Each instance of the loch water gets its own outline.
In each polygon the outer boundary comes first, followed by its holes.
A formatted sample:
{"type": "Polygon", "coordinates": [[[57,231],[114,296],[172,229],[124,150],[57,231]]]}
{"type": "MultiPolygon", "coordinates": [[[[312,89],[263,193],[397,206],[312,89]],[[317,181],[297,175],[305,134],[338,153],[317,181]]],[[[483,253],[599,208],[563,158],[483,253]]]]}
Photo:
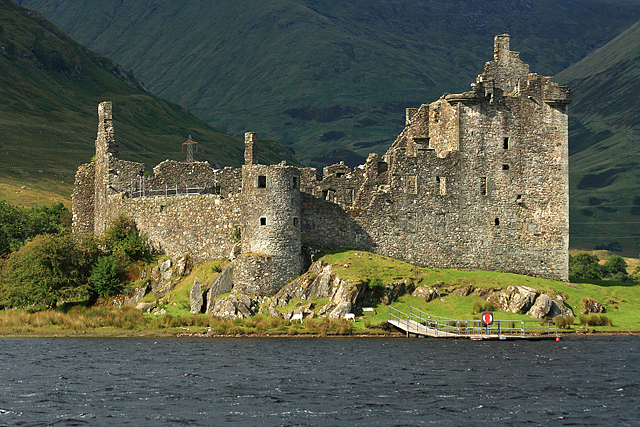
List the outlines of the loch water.
{"type": "Polygon", "coordinates": [[[611,426],[640,425],[640,337],[591,337],[563,339],[559,341],[479,342],[463,340],[364,338],[222,338],[206,339],[0,338],[0,426],[216,426],[403,426],[548,425],[611,426]]]}

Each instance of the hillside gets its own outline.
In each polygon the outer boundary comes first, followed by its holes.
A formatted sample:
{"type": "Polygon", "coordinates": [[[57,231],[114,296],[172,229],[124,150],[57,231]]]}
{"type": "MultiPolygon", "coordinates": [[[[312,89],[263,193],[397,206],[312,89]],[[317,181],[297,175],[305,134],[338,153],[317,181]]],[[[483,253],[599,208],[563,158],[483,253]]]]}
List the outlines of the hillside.
{"type": "Polygon", "coordinates": [[[640,251],[640,234],[638,230],[640,211],[640,151],[638,147],[640,140],[640,122],[638,118],[638,102],[640,98],[639,71],[637,65],[640,60],[640,22],[637,22],[613,40],[572,66],[558,74],[556,80],[573,87],[574,100],[570,107],[570,140],[571,246],[575,248],[604,249],[635,255],[640,251]]]}
{"type": "Polygon", "coordinates": [[[77,2],[54,0],[20,0],[21,4],[40,11],[78,41],[134,70],[154,93],[179,104],[228,133],[238,136],[249,129],[294,147],[299,159],[308,164],[323,165],[345,157],[350,165],[360,163],[369,152],[384,152],[404,126],[404,108],[435,100],[445,92],[465,91],[492,55],[493,35],[508,32],[512,37],[512,47],[538,74],[553,75],[608,41],[640,18],[640,2],[627,0],[522,0],[513,2],[502,0],[408,0],[403,2],[314,0],[250,0],[238,2],[84,0],[77,2]]]}
{"type": "MultiPolygon", "coordinates": [[[[10,186],[12,194],[22,187],[26,190],[43,189],[69,197],[77,164],[88,162],[95,152],[94,145],[97,126],[97,104],[104,100],[113,100],[116,137],[121,146],[121,158],[145,163],[148,169],[166,158],[183,159],[182,144],[190,134],[199,143],[200,151],[194,155],[197,160],[207,160],[213,164],[239,166],[243,161],[243,141],[222,133],[176,104],[169,102],[150,93],[131,71],[127,70],[108,58],[96,54],[77,43],[37,13],[23,8],[8,0],[0,0],[0,147],[2,155],[0,162],[0,181],[10,186]]],[[[266,145],[260,160],[271,163],[284,159],[293,160],[288,150],[273,142],[266,145]]],[[[0,194],[0,198],[7,198],[6,194],[0,194]]]]}

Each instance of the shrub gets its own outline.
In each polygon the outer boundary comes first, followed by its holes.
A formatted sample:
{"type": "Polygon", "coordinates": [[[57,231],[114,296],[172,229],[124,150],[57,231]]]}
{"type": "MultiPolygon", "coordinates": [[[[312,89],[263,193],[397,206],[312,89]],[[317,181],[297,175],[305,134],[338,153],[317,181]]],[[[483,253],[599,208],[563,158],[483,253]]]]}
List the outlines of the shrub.
{"type": "Polygon", "coordinates": [[[384,284],[382,280],[378,277],[372,278],[374,279],[369,280],[368,285],[369,289],[374,290],[379,290],[383,288],[384,288],[384,284]]]}
{"type": "Polygon", "coordinates": [[[143,259],[147,254],[149,249],[146,242],[146,236],[139,233],[134,223],[125,216],[120,214],[113,222],[106,231],[102,239],[102,243],[108,255],[112,255],[120,267],[123,268],[133,262],[143,259]]]}
{"type": "Polygon", "coordinates": [[[12,253],[4,265],[2,281],[0,285],[0,305],[19,307],[42,305],[54,308],[58,300],[71,297],[87,296],[89,290],[87,284],[92,268],[98,257],[99,252],[94,240],[88,237],[78,239],[69,233],[53,235],[39,235],[17,251],[12,253]]]}
{"type": "Polygon", "coordinates": [[[606,270],[608,276],[613,276],[619,273],[627,274],[627,263],[623,258],[619,256],[614,254],[605,262],[604,267],[606,270]]]}
{"type": "Polygon", "coordinates": [[[568,317],[564,317],[558,316],[554,318],[557,327],[561,329],[570,329],[571,325],[575,324],[574,323],[574,318],[570,316],[568,317]]]}
{"type": "Polygon", "coordinates": [[[610,320],[606,315],[598,314],[590,314],[592,315],[581,314],[579,317],[580,323],[585,326],[614,326],[610,320]]]}
{"type": "Polygon", "coordinates": [[[487,311],[494,311],[495,307],[491,302],[480,299],[476,300],[473,304],[473,313],[476,314],[481,313],[487,311]]]}
{"type": "Polygon", "coordinates": [[[119,271],[118,266],[115,260],[112,256],[107,256],[105,257],[101,257],[91,271],[90,279],[89,280],[91,291],[95,296],[109,296],[114,295],[120,292],[122,288],[118,275],[119,271]]]}
{"type": "Polygon", "coordinates": [[[587,253],[581,253],[574,257],[570,257],[569,264],[569,276],[578,278],[594,280],[602,279],[606,273],[605,267],[599,264],[598,256],[587,253]]]}

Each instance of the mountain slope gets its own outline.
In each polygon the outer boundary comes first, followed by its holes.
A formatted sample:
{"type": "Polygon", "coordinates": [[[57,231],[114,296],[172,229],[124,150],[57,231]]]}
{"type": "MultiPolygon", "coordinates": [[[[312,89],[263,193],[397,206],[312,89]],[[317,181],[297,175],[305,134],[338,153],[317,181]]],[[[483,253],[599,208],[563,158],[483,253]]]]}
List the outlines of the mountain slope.
{"type": "Polygon", "coordinates": [[[510,32],[513,50],[521,50],[521,57],[539,74],[553,75],[612,38],[640,18],[640,3],[628,0],[428,0],[409,0],[398,2],[359,0],[249,0],[238,2],[95,0],[20,0],[23,4],[41,11],[79,41],[135,70],[155,93],[178,103],[208,122],[236,136],[249,129],[291,145],[304,162],[319,165],[353,152],[351,164],[373,151],[383,153],[404,125],[404,108],[435,100],[444,92],[466,91],[487,60],[491,60],[493,35],[510,32]]]}
{"type": "MultiPolygon", "coordinates": [[[[97,104],[104,100],[113,100],[116,137],[121,146],[121,156],[125,159],[144,162],[150,167],[167,158],[183,159],[182,144],[190,133],[200,145],[200,152],[194,156],[199,160],[208,160],[213,164],[239,166],[243,161],[243,141],[222,133],[189,113],[181,107],[149,93],[131,71],[127,71],[109,59],[98,55],[78,44],[37,13],[23,8],[8,0],[0,0],[0,154],[0,179],[30,185],[44,180],[51,189],[69,195],[77,164],[89,161],[93,155],[97,123],[97,104]]],[[[270,142],[262,156],[262,161],[276,162],[291,155],[285,148],[270,142]]]]}
{"type": "Polygon", "coordinates": [[[640,97],[640,20],[613,40],[556,76],[557,80],[572,87],[574,100],[570,107],[570,141],[571,246],[576,248],[613,250],[636,255],[640,249],[640,147],[640,122],[638,115],[638,101],[640,97]]]}

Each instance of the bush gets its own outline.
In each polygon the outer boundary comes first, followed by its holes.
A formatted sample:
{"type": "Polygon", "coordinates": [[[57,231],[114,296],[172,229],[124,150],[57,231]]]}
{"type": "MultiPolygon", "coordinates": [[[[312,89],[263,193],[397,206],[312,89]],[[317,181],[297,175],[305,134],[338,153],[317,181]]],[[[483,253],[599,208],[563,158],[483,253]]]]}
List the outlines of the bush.
{"type": "Polygon", "coordinates": [[[554,318],[557,328],[562,329],[570,329],[572,324],[573,326],[574,324],[574,318],[570,316],[568,317],[564,317],[558,316],[554,318]]]}
{"type": "Polygon", "coordinates": [[[584,326],[613,326],[612,322],[609,319],[606,315],[598,314],[590,314],[592,315],[581,314],[579,317],[580,323],[584,326]]]}
{"type": "Polygon", "coordinates": [[[44,206],[29,208],[25,208],[12,205],[0,200],[0,255],[6,255],[22,246],[27,240],[31,239],[40,234],[56,234],[70,229],[71,221],[71,212],[60,203],[55,204],[50,207],[44,206]]]}
{"type": "Polygon", "coordinates": [[[481,300],[476,300],[473,304],[473,312],[474,314],[481,313],[487,311],[494,311],[495,307],[491,302],[483,300],[479,299],[481,300]]]}
{"type": "Polygon", "coordinates": [[[88,237],[79,239],[68,233],[53,235],[40,235],[36,237],[17,251],[12,253],[4,265],[2,281],[0,283],[0,304],[12,307],[21,307],[39,305],[54,307],[60,299],[75,297],[86,297],[88,293],[87,283],[93,267],[99,255],[99,251],[94,240],[88,237]]]}
{"type": "Polygon", "coordinates": [[[134,223],[124,215],[120,215],[113,222],[106,231],[101,241],[107,254],[113,256],[120,268],[123,268],[135,261],[141,260],[145,257],[149,250],[146,241],[146,236],[140,234],[137,229],[134,223]]]}
{"type": "Polygon", "coordinates": [[[109,296],[114,295],[120,292],[122,288],[119,276],[119,269],[115,259],[111,256],[108,256],[100,258],[91,271],[89,282],[92,294],[99,297],[104,296],[109,296]]]}
{"type": "Polygon", "coordinates": [[[574,257],[570,257],[569,264],[569,276],[578,278],[594,280],[598,280],[603,278],[607,271],[604,266],[600,265],[598,257],[596,255],[592,255],[588,253],[581,253],[574,257]]]}

